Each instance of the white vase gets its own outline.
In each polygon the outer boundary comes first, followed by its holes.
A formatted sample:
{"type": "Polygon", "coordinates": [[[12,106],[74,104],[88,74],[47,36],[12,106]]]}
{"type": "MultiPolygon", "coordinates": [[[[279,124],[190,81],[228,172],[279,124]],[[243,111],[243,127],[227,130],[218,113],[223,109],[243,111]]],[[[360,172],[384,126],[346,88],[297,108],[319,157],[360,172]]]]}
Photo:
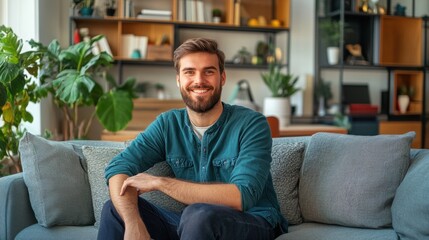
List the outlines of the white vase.
{"type": "Polygon", "coordinates": [[[325,106],[325,101],[324,97],[319,97],[318,115],[319,117],[320,115],[322,117],[326,115],[325,106]]]}
{"type": "Polygon", "coordinates": [[[327,54],[328,62],[330,65],[334,65],[338,64],[339,60],[339,47],[328,47],[327,50],[327,54]]]}
{"type": "Polygon", "coordinates": [[[289,98],[272,97],[268,97],[264,99],[264,105],[263,112],[265,116],[274,116],[278,118],[279,119],[280,127],[284,127],[288,125],[290,125],[291,111],[291,107],[289,98]]]}
{"type": "Polygon", "coordinates": [[[398,97],[398,101],[399,111],[402,115],[403,114],[407,112],[408,104],[409,106],[410,99],[408,95],[399,95],[398,97]]]}

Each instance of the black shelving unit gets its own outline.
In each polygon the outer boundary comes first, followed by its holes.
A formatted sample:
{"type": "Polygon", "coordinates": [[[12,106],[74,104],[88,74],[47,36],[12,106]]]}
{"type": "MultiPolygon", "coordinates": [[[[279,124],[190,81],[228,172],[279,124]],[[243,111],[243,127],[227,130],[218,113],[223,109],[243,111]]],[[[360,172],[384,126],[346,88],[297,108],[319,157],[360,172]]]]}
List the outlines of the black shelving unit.
{"type": "MultiPolygon", "coordinates": [[[[359,1],[349,0],[316,0],[315,3],[315,52],[315,69],[314,86],[319,82],[323,71],[338,71],[338,81],[339,86],[338,93],[339,99],[338,103],[343,114],[345,114],[345,107],[341,105],[343,96],[341,87],[344,83],[345,78],[344,73],[349,70],[356,71],[383,71],[387,73],[387,92],[388,96],[387,103],[391,107],[390,97],[393,93],[392,78],[392,72],[400,70],[418,71],[423,73],[423,93],[422,110],[421,114],[411,114],[397,115],[389,112],[381,117],[391,121],[417,121],[421,122],[422,131],[421,134],[422,137],[421,142],[423,147],[429,144],[426,140],[427,118],[428,120],[429,112],[426,102],[426,93],[429,92],[427,81],[427,71],[429,71],[428,46],[428,17],[423,17],[423,36],[424,48],[423,61],[421,65],[412,66],[388,65],[374,64],[374,52],[379,50],[374,40],[374,32],[378,30],[374,28],[382,15],[357,12],[355,4],[359,1]],[[337,65],[330,65],[327,63],[325,49],[319,36],[321,36],[319,26],[320,20],[329,19],[339,21],[340,25],[340,38],[339,61],[337,65]],[[369,63],[368,65],[351,65],[346,62],[348,55],[345,45],[350,43],[359,43],[362,47],[362,54],[369,63]],[[326,10],[323,12],[319,9],[322,4],[326,10]],[[354,31],[347,31],[350,29],[354,31]]],[[[408,0],[411,4],[411,17],[415,17],[415,12],[416,4],[415,0],[408,0]]],[[[386,14],[391,16],[391,1],[387,0],[386,14]]],[[[314,99],[314,105],[313,114],[317,116],[317,99],[314,99]]]]}

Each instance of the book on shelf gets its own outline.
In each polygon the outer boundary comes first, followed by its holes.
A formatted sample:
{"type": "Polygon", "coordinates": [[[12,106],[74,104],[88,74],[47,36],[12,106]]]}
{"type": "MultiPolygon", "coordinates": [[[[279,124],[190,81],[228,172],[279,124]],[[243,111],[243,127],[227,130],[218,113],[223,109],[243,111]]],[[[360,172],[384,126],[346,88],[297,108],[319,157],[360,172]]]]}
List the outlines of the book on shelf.
{"type": "Polygon", "coordinates": [[[146,36],[137,36],[133,34],[123,34],[122,37],[122,56],[125,58],[131,58],[135,50],[139,50],[141,58],[145,59],[147,54],[148,37],[146,36]]]}
{"type": "Polygon", "coordinates": [[[156,15],[160,15],[171,16],[172,14],[172,12],[168,10],[162,10],[146,9],[142,9],[141,12],[141,14],[156,15]]]}
{"type": "Polygon", "coordinates": [[[138,14],[137,17],[139,19],[144,19],[161,20],[171,20],[171,15],[161,15],[145,14],[138,14]]]}
{"type": "Polygon", "coordinates": [[[125,0],[124,3],[124,17],[133,17],[135,16],[134,11],[134,4],[132,0],[125,0]]]}
{"type": "Polygon", "coordinates": [[[112,52],[106,37],[104,37],[100,39],[97,43],[100,50],[100,52],[105,52],[110,55],[113,56],[112,52]]]}
{"type": "Polygon", "coordinates": [[[209,17],[208,16],[207,11],[209,11],[205,2],[200,0],[180,0],[179,3],[178,10],[179,8],[178,19],[182,21],[184,21],[182,20],[193,22],[206,22],[211,18],[209,17]]]}

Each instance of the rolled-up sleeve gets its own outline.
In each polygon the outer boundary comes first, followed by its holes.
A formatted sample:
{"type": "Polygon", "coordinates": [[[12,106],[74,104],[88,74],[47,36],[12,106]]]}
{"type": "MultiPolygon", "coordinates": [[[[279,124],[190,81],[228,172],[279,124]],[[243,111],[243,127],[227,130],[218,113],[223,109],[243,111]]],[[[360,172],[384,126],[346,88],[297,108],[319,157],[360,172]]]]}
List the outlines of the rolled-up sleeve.
{"type": "Polygon", "coordinates": [[[272,160],[271,155],[271,151],[272,141],[269,126],[266,121],[265,117],[256,118],[250,122],[249,126],[243,134],[241,140],[239,157],[236,162],[236,165],[231,175],[230,182],[237,185],[241,193],[242,210],[245,211],[255,206],[261,197],[264,191],[270,171],[270,165],[272,160]]]}
{"type": "Polygon", "coordinates": [[[105,178],[107,182],[113,176],[119,174],[125,174],[129,176],[132,176],[145,171],[157,163],[165,159],[164,147],[163,146],[162,117],[158,117],[157,120],[150,124],[146,130],[138,135],[127,148],[112,159],[107,166],[105,170],[105,178]]]}

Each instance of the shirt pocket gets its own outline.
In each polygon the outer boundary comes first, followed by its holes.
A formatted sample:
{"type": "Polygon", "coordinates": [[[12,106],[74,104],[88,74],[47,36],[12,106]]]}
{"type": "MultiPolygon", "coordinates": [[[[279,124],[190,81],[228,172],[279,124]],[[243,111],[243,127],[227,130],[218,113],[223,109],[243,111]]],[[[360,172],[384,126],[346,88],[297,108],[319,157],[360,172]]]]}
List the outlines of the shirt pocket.
{"type": "Polygon", "coordinates": [[[224,158],[214,159],[213,161],[214,171],[216,176],[216,180],[219,181],[224,182],[228,182],[231,176],[231,175],[236,163],[237,157],[232,157],[228,158],[224,158]]]}
{"type": "Polygon", "coordinates": [[[178,178],[190,180],[194,180],[195,178],[194,167],[194,163],[189,159],[185,157],[168,157],[167,160],[168,163],[171,167],[177,179],[178,178]]]}

